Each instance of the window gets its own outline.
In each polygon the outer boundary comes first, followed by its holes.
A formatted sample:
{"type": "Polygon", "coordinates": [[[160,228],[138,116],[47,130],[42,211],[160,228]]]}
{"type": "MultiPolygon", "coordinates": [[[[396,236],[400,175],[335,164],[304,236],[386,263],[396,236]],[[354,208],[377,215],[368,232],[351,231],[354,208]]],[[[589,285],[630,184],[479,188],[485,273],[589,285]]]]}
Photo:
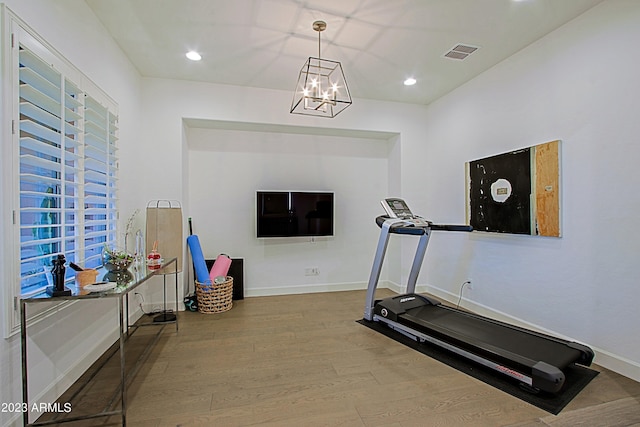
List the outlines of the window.
{"type": "MultiPolygon", "coordinates": [[[[4,49],[3,68],[11,73],[9,96],[3,96],[4,111],[12,111],[11,125],[14,192],[13,220],[16,233],[17,257],[14,276],[19,285],[14,291],[25,297],[44,291],[49,281],[52,257],[63,253],[67,260],[86,267],[99,267],[103,245],[115,243],[117,218],[117,106],[77,70],[16,18],[12,16],[9,37],[10,49],[4,49]]],[[[73,280],[73,270],[67,268],[67,280],[73,280]]]]}

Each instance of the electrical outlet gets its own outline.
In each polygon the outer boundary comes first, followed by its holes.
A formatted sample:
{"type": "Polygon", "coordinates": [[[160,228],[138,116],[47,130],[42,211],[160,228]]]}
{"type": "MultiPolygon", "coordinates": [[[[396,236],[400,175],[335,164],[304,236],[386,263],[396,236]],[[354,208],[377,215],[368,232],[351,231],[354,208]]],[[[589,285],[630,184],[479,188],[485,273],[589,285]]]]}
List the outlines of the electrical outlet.
{"type": "Polygon", "coordinates": [[[308,276],[315,276],[319,275],[319,267],[308,267],[306,268],[305,269],[305,275],[308,276]]]}

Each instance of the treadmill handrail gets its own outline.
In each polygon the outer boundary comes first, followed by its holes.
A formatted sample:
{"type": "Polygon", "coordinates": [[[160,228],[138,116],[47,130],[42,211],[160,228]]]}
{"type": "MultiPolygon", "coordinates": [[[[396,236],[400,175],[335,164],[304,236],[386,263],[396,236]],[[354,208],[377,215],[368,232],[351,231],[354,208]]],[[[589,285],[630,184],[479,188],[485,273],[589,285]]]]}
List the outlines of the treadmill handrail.
{"type": "Polygon", "coordinates": [[[435,224],[431,223],[431,229],[435,231],[450,231],[469,232],[473,231],[473,227],[469,225],[463,225],[441,224],[435,224]]]}
{"type": "Polygon", "coordinates": [[[422,235],[428,230],[439,231],[450,231],[469,232],[473,231],[473,227],[469,225],[441,224],[435,224],[430,221],[424,220],[427,225],[420,225],[412,224],[410,219],[392,218],[386,215],[381,215],[376,218],[376,223],[380,228],[387,221],[391,219],[395,220],[391,226],[389,231],[390,233],[399,234],[422,235]]]}

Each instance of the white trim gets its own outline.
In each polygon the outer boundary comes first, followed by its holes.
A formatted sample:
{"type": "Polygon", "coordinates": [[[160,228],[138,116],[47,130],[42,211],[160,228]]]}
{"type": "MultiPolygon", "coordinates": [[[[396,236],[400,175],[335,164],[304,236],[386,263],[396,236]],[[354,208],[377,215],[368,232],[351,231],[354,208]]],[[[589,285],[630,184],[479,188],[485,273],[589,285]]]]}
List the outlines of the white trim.
{"type": "Polygon", "coordinates": [[[629,378],[640,383],[640,363],[634,361],[611,353],[601,349],[592,347],[592,348],[596,354],[595,359],[596,364],[629,378]]]}
{"type": "MultiPolygon", "coordinates": [[[[255,289],[244,289],[244,297],[274,296],[279,295],[305,294],[310,293],[332,292],[358,290],[366,290],[367,282],[352,282],[350,283],[311,284],[304,284],[289,286],[266,287],[255,289]]],[[[363,298],[363,308],[365,303],[363,298]]]]}
{"type": "MultiPolygon", "coordinates": [[[[106,142],[116,144],[118,106],[115,101],[106,94],[53,47],[3,4],[0,4],[2,23],[1,67],[0,74],[2,78],[0,121],[2,140],[8,142],[0,149],[2,168],[5,172],[0,179],[0,188],[2,192],[0,218],[0,230],[5,238],[1,244],[5,255],[0,262],[0,279],[3,285],[0,293],[4,307],[4,335],[6,339],[20,331],[19,298],[21,294],[21,277],[19,262],[21,258],[20,233],[20,212],[21,200],[19,171],[20,121],[18,97],[21,90],[17,85],[18,78],[19,46],[23,46],[44,64],[60,75],[62,89],[69,83],[76,95],[85,94],[75,107],[80,108],[83,102],[92,98],[98,106],[106,110],[105,116],[106,142]]],[[[108,227],[107,234],[115,236],[117,228],[117,211],[118,207],[117,190],[108,186],[106,199],[108,212],[115,212],[114,217],[106,221],[114,227],[108,227]]],[[[89,131],[83,126],[86,119],[84,113],[72,116],[69,120],[82,120],[82,125],[77,130],[78,160],[82,166],[84,160],[84,133],[89,131]]],[[[36,308],[30,319],[30,323],[38,322],[52,314],[71,305],[67,302],[49,306],[44,309],[36,308]]],[[[68,92],[65,88],[60,94],[61,144],[67,143],[65,127],[70,125],[65,116],[65,97],[68,92]]],[[[117,147],[108,147],[105,161],[108,170],[111,160],[117,161],[115,154],[117,147]]],[[[78,206],[84,206],[85,189],[80,183],[77,190],[78,206]]],[[[85,213],[76,219],[76,226],[84,228],[85,213]]],[[[113,174],[108,174],[108,180],[117,180],[117,162],[113,174]]],[[[74,248],[82,259],[83,244],[74,248]]],[[[35,100],[47,102],[43,96],[35,100]]],[[[59,199],[62,206],[64,195],[59,199]]],[[[63,180],[63,187],[69,183],[63,180]]],[[[62,157],[66,153],[63,148],[62,157]]]]}
{"type": "Polygon", "coordinates": [[[15,291],[14,275],[15,263],[14,227],[15,228],[14,220],[17,213],[14,209],[15,203],[13,199],[14,189],[14,167],[13,144],[4,141],[13,141],[11,128],[12,112],[12,102],[4,102],[12,91],[11,62],[4,59],[12,53],[6,52],[11,49],[11,26],[10,13],[4,4],[0,4],[1,29],[0,40],[0,83],[0,137],[3,142],[0,146],[0,161],[3,172],[0,176],[0,235],[5,236],[0,243],[4,256],[0,257],[0,281],[3,285],[0,291],[3,307],[4,337],[8,338],[11,334],[11,326],[18,323],[18,311],[12,308],[17,303],[14,299],[15,291]]]}
{"type": "MultiPolygon", "coordinates": [[[[323,284],[303,284],[290,286],[268,287],[256,289],[244,289],[244,297],[253,297],[283,295],[304,294],[312,293],[333,292],[360,290],[366,290],[367,286],[367,282],[350,282],[323,284]]],[[[385,280],[380,280],[377,289],[384,289],[386,288],[399,293],[399,287],[393,282],[385,280]]],[[[365,302],[364,297],[362,303],[364,308],[365,302]]]]}

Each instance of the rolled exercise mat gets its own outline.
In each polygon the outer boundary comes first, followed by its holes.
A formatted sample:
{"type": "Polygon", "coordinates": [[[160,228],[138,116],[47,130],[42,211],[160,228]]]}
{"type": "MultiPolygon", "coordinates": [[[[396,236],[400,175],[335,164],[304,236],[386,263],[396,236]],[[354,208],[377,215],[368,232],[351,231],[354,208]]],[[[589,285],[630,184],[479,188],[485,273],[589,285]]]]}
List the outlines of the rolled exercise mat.
{"type": "Polygon", "coordinates": [[[221,276],[226,278],[228,272],[232,261],[229,256],[224,254],[220,254],[216,259],[210,270],[209,275],[210,280],[213,282],[216,277],[221,276]]]}
{"type": "Polygon", "coordinates": [[[187,238],[187,242],[191,253],[195,271],[196,280],[201,283],[205,283],[209,282],[209,274],[198,237],[197,235],[191,235],[187,238]]]}

